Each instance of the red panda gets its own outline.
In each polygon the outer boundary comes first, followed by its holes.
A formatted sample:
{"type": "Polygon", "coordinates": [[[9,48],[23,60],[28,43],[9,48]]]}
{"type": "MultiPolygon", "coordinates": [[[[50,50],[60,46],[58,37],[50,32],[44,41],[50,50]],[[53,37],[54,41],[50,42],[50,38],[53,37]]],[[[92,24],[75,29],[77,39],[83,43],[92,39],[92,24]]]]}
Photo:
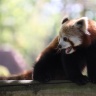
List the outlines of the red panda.
{"type": "Polygon", "coordinates": [[[82,17],[78,19],[74,19],[70,20],[67,18],[65,18],[62,22],[62,24],[60,29],[59,34],[56,38],[59,38],[54,40],[53,40],[51,44],[46,48],[39,58],[40,58],[39,61],[36,62],[34,69],[33,75],[33,79],[44,83],[54,79],[59,76],[60,76],[59,79],[62,77],[78,84],[85,84],[89,81],[93,83],[96,83],[96,46],[96,22],[92,20],[90,20],[86,17],[82,17]],[[86,64],[88,71],[88,76],[86,76],[82,75],[82,71],[85,66],[85,64],[86,64]],[[61,50],[59,53],[56,51],[61,50]],[[61,75],[62,71],[64,73],[61,75]],[[54,47],[55,42],[56,44],[54,47]],[[57,40],[57,43],[56,42],[57,40]],[[58,47],[60,48],[57,48],[58,47]]]}
{"type": "MultiPolygon", "coordinates": [[[[89,81],[93,83],[96,83],[96,60],[95,62],[96,56],[96,22],[92,20],[90,20],[86,17],[80,17],[82,18],[69,20],[68,18],[63,19],[61,27],[59,33],[60,34],[53,39],[53,40],[41,53],[35,63],[33,73],[32,71],[28,72],[31,74],[28,76],[27,73],[24,75],[21,74],[19,78],[20,79],[26,79],[31,77],[34,80],[45,83],[51,80],[66,79],[70,80],[78,84],[85,84],[89,81]],[[88,71],[88,76],[86,76],[82,75],[82,71],[85,66],[85,64],[86,64],[88,71]],[[27,78],[23,78],[26,77],[28,77],[27,78]]],[[[18,78],[12,77],[10,78],[12,79],[16,79],[18,78]]],[[[9,79],[7,78],[5,77],[5,79],[9,79]]],[[[0,79],[2,79],[1,77],[0,79]]]]}

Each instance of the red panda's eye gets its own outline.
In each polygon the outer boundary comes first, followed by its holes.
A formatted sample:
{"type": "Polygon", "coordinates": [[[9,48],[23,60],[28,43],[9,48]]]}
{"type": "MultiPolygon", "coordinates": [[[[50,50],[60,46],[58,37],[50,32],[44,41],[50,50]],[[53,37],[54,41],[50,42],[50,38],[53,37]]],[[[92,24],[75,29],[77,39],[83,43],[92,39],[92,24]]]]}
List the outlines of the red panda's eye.
{"type": "Polygon", "coordinates": [[[63,40],[66,41],[69,39],[66,37],[64,37],[63,40]]]}

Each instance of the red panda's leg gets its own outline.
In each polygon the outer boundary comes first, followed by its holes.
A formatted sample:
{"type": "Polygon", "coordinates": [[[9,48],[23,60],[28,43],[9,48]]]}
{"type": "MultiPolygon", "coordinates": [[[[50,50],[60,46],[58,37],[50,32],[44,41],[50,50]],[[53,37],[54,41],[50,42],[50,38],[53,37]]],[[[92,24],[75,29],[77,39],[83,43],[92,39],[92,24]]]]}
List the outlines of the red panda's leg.
{"type": "Polygon", "coordinates": [[[91,82],[96,84],[96,42],[93,46],[89,47],[89,48],[87,52],[86,58],[87,64],[88,73],[88,77],[90,81],[91,82]]]}
{"type": "Polygon", "coordinates": [[[74,54],[67,55],[63,53],[63,66],[66,72],[69,79],[70,80],[73,82],[74,82],[80,85],[86,84],[88,81],[88,80],[87,76],[84,76],[81,71],[83,70],[79,67],[82,66],[80,67],[84,67],[85,63],[85,57],[83,53],[83,51],[77,51],[73,53],[74,54]]]}
{"type": "MultiPolygon", "coordinates": [[[[41,54],[39,57],[39,58],[36,62],[34,67],[33,78],[35,80],[42,82],[46,82],[52,79],[54,79],[57,74],[56,75],[56,71],[60,71],[64,70],[62,69],[61,60],[61,53],[56,52],[59,50],[57,50],[58,42],[58,37],[57,37],[48,45],[47,49],[46,47],[45,49],[41,54]]],[[[62,73],[64,72],[60,72],[62,73]]]]}

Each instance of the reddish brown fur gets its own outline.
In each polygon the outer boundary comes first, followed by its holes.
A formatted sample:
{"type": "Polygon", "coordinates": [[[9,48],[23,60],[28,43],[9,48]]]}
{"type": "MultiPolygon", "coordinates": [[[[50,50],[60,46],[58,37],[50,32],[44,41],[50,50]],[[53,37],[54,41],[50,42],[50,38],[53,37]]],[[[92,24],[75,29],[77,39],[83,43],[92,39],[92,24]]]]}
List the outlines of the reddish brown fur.
{"type": "Polygon", "coordinates": [[[96,22],[92,20],[89,20],[88,24],[89,22],[88,30],[91,34],[91,35],[90,38],[91,36],[91,41],[89,42],[92,42],[96,40],[96,22]]]}
{"type": "Polygon", "coordinates": [[[56,49],[58,45],[58,36],[56,36],[55,39],[53,39],[51,43],[39,54],[36,60],[37,62],[42,56],[43,55],[47,52],[48,52],[53,49],[56,49]]]}
{"type": "Polygon", "coordinates": [[[28,71],[27,71],[23,73],[17,75],[13,75],[8,77],[0,77],[0,80],[32,80],[32,70],[28,71]]]}

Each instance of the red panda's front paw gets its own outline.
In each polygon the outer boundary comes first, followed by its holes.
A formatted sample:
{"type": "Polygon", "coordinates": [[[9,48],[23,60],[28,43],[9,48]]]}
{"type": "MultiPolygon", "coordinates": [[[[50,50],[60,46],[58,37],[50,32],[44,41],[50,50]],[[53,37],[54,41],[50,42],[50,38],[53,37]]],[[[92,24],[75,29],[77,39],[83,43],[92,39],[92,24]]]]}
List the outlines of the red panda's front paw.
{"type": "Polygon", "coordinates": [[[44,75],[39,76],[41,75],[36,76],[38,75],[34,76],[34,78],[33,79],[40,82],[41,83],[46,83],[51,80],[51,77],[48,75],[46,75],[42,74],[44,75]]]}
{"type": "Polygon", "coordinates": [[[88,81],[89,81],[87,76],[83,76],[83,75],[77,78],[75,78],[71,81],[79,85],[84,85],[88,83],[88,81]]]}
{"type": "Polygon", "coordinates": [[[90,79],[90,82],[96,84],[96,78],[92,79],[94,78],[90,79]]]}

